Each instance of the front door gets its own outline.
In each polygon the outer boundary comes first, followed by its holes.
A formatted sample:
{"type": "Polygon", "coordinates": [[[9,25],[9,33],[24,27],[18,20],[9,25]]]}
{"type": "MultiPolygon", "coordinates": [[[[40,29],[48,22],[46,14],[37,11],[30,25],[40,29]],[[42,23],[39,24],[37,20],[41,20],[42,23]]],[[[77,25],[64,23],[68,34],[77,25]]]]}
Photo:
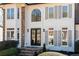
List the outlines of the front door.
{"type": "Polygon", "coordinates": [[[33,28],[32,30],[31,28],[31,45],[36,46],[40,46],[41,44],[41,29],[39,28],[35,29],[37,28],[33,28]]]}

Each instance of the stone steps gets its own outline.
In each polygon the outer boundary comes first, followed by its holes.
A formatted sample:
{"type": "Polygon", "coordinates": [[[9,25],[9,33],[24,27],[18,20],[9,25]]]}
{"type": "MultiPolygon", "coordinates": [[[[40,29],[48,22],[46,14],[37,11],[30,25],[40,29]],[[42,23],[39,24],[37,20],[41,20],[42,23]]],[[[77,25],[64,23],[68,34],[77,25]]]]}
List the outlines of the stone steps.
{"type": "Polygon", "coordinates": [[[36,47],[32,48],[31,47],[29,48],[20,48],[20,51],[19,56],[34,56],[36,52],[36,54],[37,54],[41,52],[42,52],[42,48],[34,48],[36,47]]]}

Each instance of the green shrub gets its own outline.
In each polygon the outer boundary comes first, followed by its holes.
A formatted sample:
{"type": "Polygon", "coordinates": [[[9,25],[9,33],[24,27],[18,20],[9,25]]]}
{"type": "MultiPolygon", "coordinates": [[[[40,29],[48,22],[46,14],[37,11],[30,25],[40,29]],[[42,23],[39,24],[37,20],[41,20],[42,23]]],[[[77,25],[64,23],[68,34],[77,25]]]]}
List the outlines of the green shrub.
{"type": "Polygon", "coordinates": [[[18,41],[12,40],[7,40],[9,41],[4,41],[0,42],[0,51],[6,49],[14,47],[17,47],[18,41]]]}
{"type": "Polygon", "coordinates": [[[47,45],[43,44],[43,52],[47,51],[46,50],[46,46],[47,45]]]}
{"type": "Polygon", "coordinates": [[[78,52],[79,54],[79,41],[78,39],[75,43],[75,52],[78,52]]]}
{"type": "Polygon", "coordinates": [[[0,51],[0,56],[13,56],[17,55],[18,51],[16,48],[11,48],[4,50],[0,51]]]}

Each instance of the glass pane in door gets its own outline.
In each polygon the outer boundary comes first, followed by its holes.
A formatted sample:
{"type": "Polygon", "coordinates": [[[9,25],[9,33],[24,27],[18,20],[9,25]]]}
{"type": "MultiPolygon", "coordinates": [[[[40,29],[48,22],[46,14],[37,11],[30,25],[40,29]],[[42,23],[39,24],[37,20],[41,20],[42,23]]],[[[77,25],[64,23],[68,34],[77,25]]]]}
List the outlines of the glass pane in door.
{"type": "Polygon", "coordinates": [[[39,28],[35,29],[32,29],[31,32],[31,45],[36,45],[34,46],[38,45],[37,46],[41,45],[41,29],[37,29],[39,28]]]}
{"type": "Polygon", "coordinates": [[[34,45],[35,43],[35,30],[32,30],[32,35],[31,33],[32,37],[32,42],[30,43],[34,45]]]}
{"type": "Polygon", "coordinates": [[[38,29],[37,32],[37,45],[40,45],[41,41],[41,30],[38,29]]]}

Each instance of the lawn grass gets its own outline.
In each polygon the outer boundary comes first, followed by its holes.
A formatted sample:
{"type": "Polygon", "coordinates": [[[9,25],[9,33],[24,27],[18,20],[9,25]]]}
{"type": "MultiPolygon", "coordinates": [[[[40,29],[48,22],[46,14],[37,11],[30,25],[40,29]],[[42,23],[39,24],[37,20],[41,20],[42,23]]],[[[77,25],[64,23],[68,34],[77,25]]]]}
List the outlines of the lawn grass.
{"type": "Polygon", "coordinates": [[[8,49],[7,49],[0,51],[0,56],[13,56],[17,55],[17,51],[18,53],[17,48],[10,48],[8,49]]]}

